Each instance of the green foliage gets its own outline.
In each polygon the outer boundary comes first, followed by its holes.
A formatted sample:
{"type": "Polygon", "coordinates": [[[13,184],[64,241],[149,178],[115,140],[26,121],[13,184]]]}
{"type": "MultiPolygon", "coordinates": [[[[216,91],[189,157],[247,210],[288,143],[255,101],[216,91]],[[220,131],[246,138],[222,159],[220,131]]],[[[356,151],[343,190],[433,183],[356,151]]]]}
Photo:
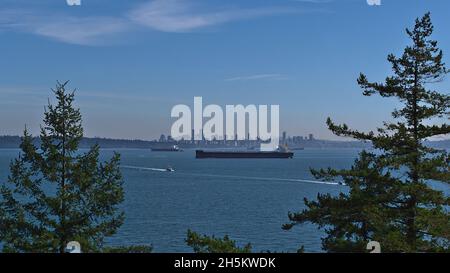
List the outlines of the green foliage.
{"type": "Polygon", "coordinates": [[[382,252],[436,252],[449,250],[450,234],[450,217],[446,208],[450,200],[443,192],[433,189],[429,185],[430,180],[450,183],[449,154],[444,150],[438,150],[427,147],[423,143],[427,138],[450,133],[450,126],[446,123],[438,124],[438,121],[448,120],[449,116],[450,97],[425,88],[431,84],[442,80],[448,71],[442,61],[443,53],[437,47],[437,42],[430,39],[433,29],[429,12],[423,18],[417,19],[413,30],[406,30],[413,44],[406,47],[402,56],[398,58],[391,54],[388,59],[392,66],[393,76],[387,77],[384,83],[373,83],[368,81],[366,76],[361,74],[358,80],[365,96],[377,95],[397,98],[402,104],[402,108],[394,110],[392,114],[395,122],[385,124],[375,132],[365,133],[349,129],[347,125],[335,125],[329,117],[327,121],[329,129],[337,135],[355,138],[361,140],[371,141],[377,152],[362,152],[350,170],[336,170],[330,169],[312,170],[312,174],[318,179],[331,180],[343,180],[349,187],[349,192],[333,196],[326,194],[318,194],[316,201],[305,200],[306,209],[300,212],[289,214],[290,223],[283,226],[286,230],[305,222],[311,222],[326,230],[327,235],[322,241],[323,248],[330,252],[365,252],[366,243],[371,240],[380,241],[382,252]]]}
{"type": "Polygon", "coordinates": [[[67,82],[63,84],[58,83],[54,92],[57,101],[56,105],[49,104],[45,111],[44,123],[40,131],[41,144],[39,148],[33,144],[31,136],[25,128],[20,148],[22,150],[18,158],[11,162],[8,183],[0,187],[0,240],[3,244],[3,252],[64,252],[68,241],[79,241],[83,252],[95,252],[102,249],[104,237],[113,235],[123,222],[124,214],[118,211],[118,206],[123,200],[122,176],[119,167],[121,157],[117,153],[107,162],[99,163],[99,146],[95,145],[85,153],[78,152],[78,146],[83,134],[81,112],[73,106],[74,92],[65,92],[67,82]]]}
{"type": "Polygon", "coordinates": [[[151,247],[153,246],[141,245],[137,245],[135,246],[125,246],[111,247],[107,247],[103,248],[102,253],[151,253],[153,248],[151,247]]]}
{"type": "Polygon", "coordinates": [[[205,235],[200,235],[188,229],[187,234],[186,242],[188,246],[192,247],[195,253],[251,253],[251,247],[250,243],[249,243],[243,247],[236,246],[236,242],[232,240],[226,235],[222,238],[215,238],[214,236],[210,237],[205,235]]]}

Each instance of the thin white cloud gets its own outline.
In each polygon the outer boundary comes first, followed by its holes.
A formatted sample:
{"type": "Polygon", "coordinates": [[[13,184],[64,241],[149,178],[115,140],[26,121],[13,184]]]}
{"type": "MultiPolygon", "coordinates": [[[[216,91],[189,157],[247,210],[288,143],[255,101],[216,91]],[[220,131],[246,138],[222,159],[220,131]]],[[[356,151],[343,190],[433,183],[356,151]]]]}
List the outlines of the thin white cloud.
{"type": "Polygon", "coordinates": [[[245,81],[254,80],[271,79],[278,80],[287,79],[287,77],[280,74],[255,74],[257,75],[242,76],[225,79],[225,81],[245,81]]]}
{"type": "Polygon", "coordinates": [[[29,33],[46,37],[66,43],[84,45],[91,45],[100,44],[105,37],[122,32],[128,28],[127,22],[119,18],[111,17],[98,17],[94,16],[88,17],[79,17],[56,15],[38,14],[35,12],[19,10],[0,10],[0,29],[29,33]]]}
{"type": "Polygon", "coordinates": [[[197,30],[207,27],[219,25],[235,21],[299,12],[298,8],[288,7],[264,7],[244,8],[236,7],[220,8],[205,4],[201,5],[197,1],[187,0],[154,0],[135,6],[121,15],[111,16],[97,16],[93,15],[81,17],[55,12],[50,13],[39,10],[7,9],[0,9],[0,31],[11,31],[29,33],[45,37],[62,42],[81,45],[102,45],[110,38],[128,31],[132,31],[138,26],[144,26],[157,31],[170,32],[188,32],[197,30]]]}
{"type": "Polygon", "coordinates": [[[141,5],[129,12],[128,16],[132,21],[144,26],[160,31],[169,32],[187,32],[211,26],[227,23],[229,22],[279,14],[297,12],[291,8],[273,7],[253,8],[241,9],[231,8],[208,10],[203,7],[194,5],[192,1],[180,0],[155,0],[141,5]]]}
{"type": "Polygon", "coordinates": [[[89,45],[101,44],[102,40],[101,39],[111,35],[123,32],[127,27],[127,23],[115,18],[102,17],[80,18],[70,17],[72,18],[65,18],[61,21],[56,22],[48,22],[32,27],[32,32],[36,34],[55,39],[60,41],[74,44],[89,45]]]}

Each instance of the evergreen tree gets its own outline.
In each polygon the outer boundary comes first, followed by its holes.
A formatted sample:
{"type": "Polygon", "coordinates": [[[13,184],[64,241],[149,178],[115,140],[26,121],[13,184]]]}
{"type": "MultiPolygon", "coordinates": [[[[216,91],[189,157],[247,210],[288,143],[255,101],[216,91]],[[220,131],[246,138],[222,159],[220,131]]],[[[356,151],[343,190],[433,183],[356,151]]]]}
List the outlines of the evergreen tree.
{"type": "Polygon", "coordinates": [[[290,223],[283,226],[287,230],[300,223],[311,222],[326,230],[327,235],[322,244],[324,249],[331,252],[363,252],[368,241],[375,240],[380,242],[382,251],[409,252],[421,252],[448,251],[450,239],[450,218],[447,208],[450,199],[441,191],[433,189],[428,185],[430,181],[450,182],[449,155],[445,150],[438,150],[425,146],[422,142],[431,137],[450,133],[450,127],[447,123],[449,116],[450,96],[427,89],[430,84],[441,81],[448,72],[442,60],[444,54],[438,49],[436,41],[430,39],[433,29],[429,12],[421,18],[416,20],[414,28],[405,30],[412,41],[412,45],[406,47],[401,57],[390,54],[387,59],[392,64],[393,75],[387,77],[384,83],[369,82],[366,76],[361,74],[358,80],[365,96],[377,94],[383,97],[395,97],[402,103],[402,108],[392,112],[394,122],[385,122],[383,127],[374,132],[365,133],[349,129],[347,125],[337,125],[328,118],[327,123],[330,130],[338,136],[352,137],[359,140],[370,141],[377,152],[370,153],[363,151],[350,170],[311,170],[316,178],[328,180],[341,179],[350,187],[348,194],[342,192],[338,197],[320,193],[316,201],[305,200],[306,209],[298,213],[289,213],[290,223]]]}
{"type": "Polygon", "coordinates": [[[44,124],[41,128],[40,137],[41,143],[39,148],[32,143],[32,137],[25,128],[20,147],[22,151],[17,159],[11,161],[8,183],[0,187],[0,240],[3,244],[3,252],[64,252],[68,241],[79,241],[84,252],[102,251],[104,237],[113,235],[123,222],[124,217],[123,212],[118,211],[118,206],[124,199],[121,173],[119,169],[120,157],[116,153],[109,162],[99,163],[99,146],[95,145],[86,153],[78,152],[78,145],[83,135],[82,120],[79,109],[74,107],[74,92],[66,92],[67,82],[62,84],[58,83],[54,91],[57,101],[56,105],[49,104],[45,111],[44,124]]]}
{"type": "Polygon", "coordinates": [[[144,245],[137,245],[135,246],[129,246],[109,247],[105,247],[102,249],[102,253],[147,253],[151,253],[153,249],[152,246],[144,245]]]}
{"type": "Polygon", "coordinates": [[[249,243],[242,247],[237,246],[235,241],[230,239],[226,234],[223,238],[217,238],[213,236],[211,237],[204,235],[200,235],[188,229],[187,234],[186,242],[188,246],[192,247],[195,253],[250,253],[252,249],[250,243],[249,243]]]}

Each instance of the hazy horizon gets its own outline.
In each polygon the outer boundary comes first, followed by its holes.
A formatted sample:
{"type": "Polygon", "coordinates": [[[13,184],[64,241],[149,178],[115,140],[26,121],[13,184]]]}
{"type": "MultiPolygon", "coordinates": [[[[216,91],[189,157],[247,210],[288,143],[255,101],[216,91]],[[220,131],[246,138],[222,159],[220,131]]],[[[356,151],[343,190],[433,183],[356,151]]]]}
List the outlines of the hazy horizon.
{"type": "MultiPolygon", "coordinates": [[[[177,104],[193,105],[193,96],[202,96],[205,104],[280,104],[280,128],[290,136],[314,134],[317,139],[343,140],[329,132],[324,121],[329,116],[339,123],[346,123],[352,128],[368,131],[381,126],[383,121],[391,119],[390,113],[398,104],[393,100],[377,97],[365,97],[355,82],[360,72],[365,72],[370,80],[381,81],[391,73],[386,57],[390,52],[399,55],[409,42],[404,30],[427,11],[431,11],[435,30],[433,37],[444,52],[444,62],[450,60],[449,1],[441,0],[430,1],[382,0],[382,6],[369,6],[365,0],[319,1],[286,0],[254,1],[211,1],[147,0],[125,1],[114,0],[82,1],[81,7],[68,7],[64,1],[43,0],[38,3],[24,0],[5,0],[0,6],[0,50],[2,58],[0,65],[0,135],[21,135],[25,124],[34,136],[38,134],[45,106],[57,81],[70,80],[69,88],[77,88],[76,105],[81,108],[86,137],[155,140],[162,133],[169,135],[171,123],[170,109],[177,104]]],[[[450,79],[433,86],[438,91],[445,92],[450,89],[450,79]]]]}

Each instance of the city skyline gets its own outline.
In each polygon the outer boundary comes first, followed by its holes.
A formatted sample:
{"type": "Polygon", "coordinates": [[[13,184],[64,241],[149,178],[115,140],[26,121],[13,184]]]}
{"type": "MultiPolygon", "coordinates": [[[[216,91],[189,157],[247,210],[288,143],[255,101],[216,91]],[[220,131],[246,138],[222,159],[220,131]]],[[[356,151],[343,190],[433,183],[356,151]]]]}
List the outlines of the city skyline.
{"type": "MultiPolygon", "coordinates": [[[[170,108],[179,103],[191,105],[193,96],[203,96],[206,104],[280,104],[280,133],[287,131],[294,135],[305,135],[312,133],[319,139],[340,139],[327,130],[325,120],[329,115],[338,123],[344,122],[360,130],[375,130],[385,120],[391,120],[389,113],[397,104],[381,98],[365,98],[356,83],[359,72],[364,72],[373,80],[381,80],[391,73],[386,57],[390,52],[399,55],[408,41],[403,29],[427,11],[431,11],[436,30],[434,37],[444,52],[444,60],[449,60],[450,46],[447,11],[450,7],[446,0],[424,1],[382,1],[382,6],[369,6],[365,0],[319,1],[226,1],[143,1],[83,1],[81,6],[70,7],[63,1],[44,0],[37,3],[24,0],[5,0],[0,7],[0,52],[3,60],[0,64],[0,125],[0,135],[21,135],[25,125],[36,135],[42,120],[45,105],[57,80],[70,80],[69,88],[77,88],[76,105],[82,109],[86,137],[156,140],[161,133],[170,134],[170,108]]],[[[450,90],[449,80],[436,85],[437,90],[450,90]]]]}
{"type": "MultiPolygon", "coordinates": [[[[183,137],[177,141],[193,141],[192,142],[200,140],[204,141],[205,140],[209,140],[207,141],[214,140],[212,141],[221,140],[227,141],[250,140],[261,140],[259,136],[255,137],[251,137],[249,132],[244,139],[239,139],[237,134],[231,138],[225,134],[221,135],[213,135],[213,139],[208,139],[203,135],[203,131],[201,134],[196,135],[193,128],[190,135],[183,136],[183,137]]],[[[286,131],[282,131],[279,138],[280,142],[297,139],[302,140],[315,140],[314,134],[310,133],[304,136],[300,135],[288,135],[286,131]]],[[[168,135],[161,133],[159,139],[153,139],[161,142],[170,141],[176,141],[170,134],[168,135]]]]}

